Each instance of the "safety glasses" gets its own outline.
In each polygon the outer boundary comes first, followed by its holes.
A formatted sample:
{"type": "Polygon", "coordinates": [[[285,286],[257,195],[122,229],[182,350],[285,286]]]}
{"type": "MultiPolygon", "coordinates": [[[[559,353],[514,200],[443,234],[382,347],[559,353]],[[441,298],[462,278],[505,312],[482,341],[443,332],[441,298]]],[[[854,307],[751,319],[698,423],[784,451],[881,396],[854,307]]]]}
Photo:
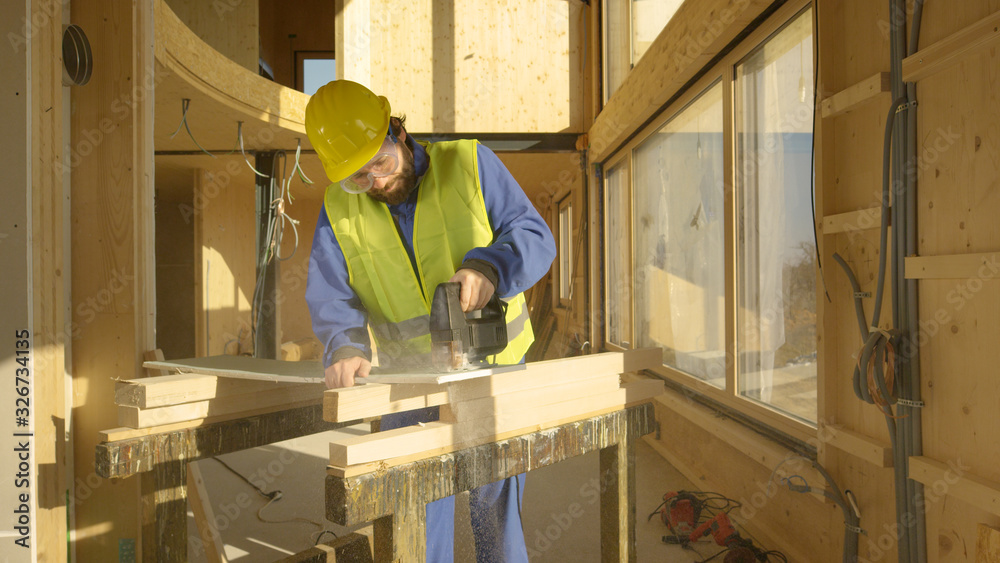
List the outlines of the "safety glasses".
{"type": "Polygon", "coordinates": [[[390,130],[379,150],[365,166],[350,176],[340,181],[341,188],[348,193],[359,194],[369,191],[373,185],[375,178],[385,177],[391,175],[397,170],[399,163],[397,144],[398,140],[390,130]]]}

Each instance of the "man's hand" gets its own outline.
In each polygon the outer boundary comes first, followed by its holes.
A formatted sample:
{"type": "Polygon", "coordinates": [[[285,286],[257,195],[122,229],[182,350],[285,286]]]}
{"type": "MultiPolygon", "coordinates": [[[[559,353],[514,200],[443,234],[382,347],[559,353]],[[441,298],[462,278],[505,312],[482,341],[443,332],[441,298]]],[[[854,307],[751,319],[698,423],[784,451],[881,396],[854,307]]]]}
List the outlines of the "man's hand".
{"type": "Polygon", "coordinates": [[[461,282],[460,300],[463,312],[467,312],[481,309],[486,306],[495,291],[494,285],[488,278],[478,271],[465,268],[467,269],[459,269],[448,282],[461,282]]]}
{"type": "Polygon", "coordinates": [[[365,378],[369,375],[371,368],[371,362],[364,357],[358,356],[342,359],[325,369],[325,382],[328,389],[354,386],[356,377],[365,378]]]}

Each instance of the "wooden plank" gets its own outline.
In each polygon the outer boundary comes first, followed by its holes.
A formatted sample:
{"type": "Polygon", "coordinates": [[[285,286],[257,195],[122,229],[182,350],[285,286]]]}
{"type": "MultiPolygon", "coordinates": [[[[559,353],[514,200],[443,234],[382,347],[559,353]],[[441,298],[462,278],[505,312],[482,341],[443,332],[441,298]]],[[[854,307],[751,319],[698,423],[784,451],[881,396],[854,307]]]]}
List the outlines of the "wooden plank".
{"type": "MultiPolygon", "coordinates": [[[[433,456],[448,454],[461,449],[474,447],[493,442],[503,441],[523,434],[523,430],[519,429],[485,437],[462,444],[450,444],[436,449],[398,457],[344,467],[331,465],[327,467],[327,474],[343,478],[352,477],[397,466],[433,456]]],[[[588,413],[583,417],[576,415],[538,425],[536,430],[544,430],[579,421],[583,418],[596,417],[622,410],[617,406],[588,413]]],[[[369,430],[359,425],[358,430],[359,434],[369,430]]]]}
{"type": "MultiPolygon", "coordinates": [[[[714,435],[721,441],[738,450],[747,457],[755,461],[770,470],[782,464],[793,452],[771,440],[762,440],[759,434],[742,424],[721,416],[706,407],[673,391],[668,391],[657,396],[654,400],[699,427],[714,435]]],[[[800,473],[811,483],[825,483],[823,477],[812,467],[802,467],[800,473]]]]}
{"type": "Polygon", "coordinates": [[[191,373],[185,373],[116,382],[115,401],[117,405],[144,408],[159,407],[254,393],[282,392],[305,385],[317,386],[317,383],[287,383],[259,380],[248,380],[191,373]]]}
{"type": "Polygon", "coordinates": [[[996,278],[1000,273],[1000,253],[994,252],[983,253],[929,256],[911,256],[905,258],[905,278],[910,279],[975,279],[986,280],[996,278]]]}
{"type": "Polygon", "coordinates": [[[983,523],[979,523],[977,529],[976,556],[976,563],[994,563],[1000,560],[1000,528],[988,525],[983,523]]]}
{"type": "Polygon", "coordinates": [[[1000,37],[1000,12],[995,12],[971,25],[905,58],[902,63],[902,73],[904,82],[917,82],[949,67],[964,56],[984,50],[994,45],[1000,37]]]}
{"type": "Polygon", "coordinates": [[[545,418],[560,419],[624,405],[624,390],[611,395],[573,400],[547,408],[545,417],[531,411],[509,413],[498,419],[488,418],[469,420],[460,423],[434,422],[420,426],[401,428],[366,436],[346,435],[342,438],[335,438],[330,445],[331,465],[342,467],[378,461],[384,459],[415,454],[444,447],[457,446],[479,439],[514,430],[526,429],[545,423],[545,418]]]}
{"type": "Polygon", "coordinates": [[[234,420],[212,423],[190,428],[166,430],[162,432],[99,444],[96,449],[96,456],[90,460],[99,476],[107,478],[121,478],[151,471],[160,466],[184,466],[179,461],[185,462],[260,446],[306,435],[338,428],[344,425],[330,423],[322,420],[322,410],[319,405],[315,405],[244,417],[234,420]]]}
{"type": "Polygon", "coordinates": [[[326,390],[324,394],[324,419],[337,422],[384,415],[448,403],[448,390],[437,385],[420,385],[370,383],[347,388],[326,390]]]}
{"type": "Polygon", "coordinates": [[[824,424],[826,443],[840,450],[865,460],[877,467],[885,468],[893,467],[893,454],[890,446],[867,436],[847,429],[838,425],[824,424]]]}
{"type": "Polygon", "coordinates": [[[188,500],[193,512],[196,525],[205,548],[204,552],[207,559],[210,563],[228,563],[225,553],[225,549],[220,533],[215,524],[215,516],[204,480],[197,462],[187,463],[187,482],[188,500]]]}
{"type": "Polygon", "coordinates": [[[143,366],[171,369],[175,369],[183,373],[195,373],[214,376],[292,383],[315,383],[325,381],[322,365],[316,361],[284,362],[280,360],[256,358],[241,356],[218,355],[208,357],[173,360],[165,362],[146,362],[143,366]]]}
{"type": "Polygon", "coordinates": [[[332,421],[344,421],[425,407],[475,399],[530,389],[545,385],[572,383],[606,373],[616,374],[637,371],[658,365],[663,356],[660,348],[645,348],[623,352],[614,352],[527,363],[524,370],[496,376],[449,384],[446,389],[435,390],[429,386],[414,386],[403,389],[393,385],[391,389],[371,384],[349,388],[329,390],[324,393],[325,417],[332,421]]]}
{"type": "MultiPolygon", "coordinates": [[[[590,140],[589,157],[594,162],[604,161],[634,131],[651,117],[727,45],[770,6],[771,2],[763,0],[746,0],[738,2],[727,0],[705,0],[683,4],[629,74],[619,90],[607,103],[587,133],[590,140]]],[[[785,13],[792,14],[792,8],[785,8],[785,13]]]]}
{"type": "Polygon", "coordinates": [[[850,233],[855,231],[879,228],[881,221],[881,208],[876,207],[865,209],[842,213],[824,217],[822,224],[822,234],[850,233]]]}
{"type": "Polygon", "coordinates": [[[1000,483],[981,478],[968,473],[969,467],[963,466],[960,460],[953,460],[946,464],[928,457],[915,456],[909,458],[909,477],[931,488],[945,487],[947,495],[951,496],[996,515],[1000,515],[1000,483]]]}
{"type": "Polygon", "coordinates": [[[445,422],[454,422],[500,416],[508,412],[515,412],[528,409],[544,409],[555,401],[567,401],[616,392],[619,388],[619,376],[614,373],[569,384],[542,386],[532,389],[461,401],[453,401],[440,407],[440,421],[445,422]]]}
{"type": "Polygon", "coordinates": [[[247,413],[271,412],[295,407],[321,403],[324,385],[310,384],[287,389],[281,392],[254,393],[223,398],[145,409],[129,406],[118,406],[119,424],[132,428],[147,428],[180,422],[226,416],[241,416],[247,413]]]}
{"type": "Polygon", "coordinates": [[[620,390],[612,394],[568,401],[548,406],[542,414],[535,409],[502,414],[497,418],[475,419],[457,423],[433,422],[419,426],[400,428],[365,436],[347,433],[334,438],[330,445],[331,465],[340,467],[373,462],[389,458],[409,455],[452,445],[457,445],[509,431],[524,429],[528,431],[550,420],[561,419],[609,408],[625,406],[625,390],[620,390]]]}
{"type": "Polygon", "coordinates": [[[845,113],[864,104],[877,99],[877,95],[891,91],[890,72],[880,72],[829,97],[820,102],[822,118],[828,118],[845,113]]]}

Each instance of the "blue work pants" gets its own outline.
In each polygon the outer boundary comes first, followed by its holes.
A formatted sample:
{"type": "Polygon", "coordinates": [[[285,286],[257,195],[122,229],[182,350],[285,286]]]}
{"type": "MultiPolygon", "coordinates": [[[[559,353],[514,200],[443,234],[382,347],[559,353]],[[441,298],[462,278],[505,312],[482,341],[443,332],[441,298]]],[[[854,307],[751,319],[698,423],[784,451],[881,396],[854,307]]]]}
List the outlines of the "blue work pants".
{"type": "MultiPolygon", "coordinates": [[[[524,487],[525,475],[520,475],[472,489],[469,497],[472,532],[475,540],[477,563],[527,563],[528,557],[519,514],[524,487]]],[[[452,563],[454,559],[454,495],[426,504],[426,562],[431,563],[452,563]]],[[[388,430],[437,420],[439,411],[437,406],[413,411],[382,415],[380,430],[388,430]]]]}

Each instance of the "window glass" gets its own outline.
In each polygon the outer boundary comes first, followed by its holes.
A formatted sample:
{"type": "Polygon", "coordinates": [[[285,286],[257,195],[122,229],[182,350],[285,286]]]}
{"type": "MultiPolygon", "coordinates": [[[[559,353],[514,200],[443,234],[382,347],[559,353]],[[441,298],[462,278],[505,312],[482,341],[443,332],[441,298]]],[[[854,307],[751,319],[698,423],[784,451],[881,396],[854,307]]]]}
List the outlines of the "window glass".
{"type": "Polygon", "coordinates": [[[336,64],[335,59],[330,58],[326,59],[320,58],[307,58],[302,61],[303,83],[303,92],[308,95],[312,95],[322,86],[331,81],[336,79],[336,64]]]}
{"type": "Polygon", "coordinates": [[[631,14],[632,28],[632,63],[638,62],[675,13],[684,0],[632,0],[631,14]]]}
{"type": "Polygon", "coordinates": [[[633,230],[635,261],[635,326],[637,347],[663,347],[664,364],[686,372],[721,388],[725,386],[725,316],[723,122],[722,85],[717,82],[640,145],[634,152],[634,202],[633,230]]]}
{"type": "Polygon", "coordinates": [[[737,379],[740,394],[807,421],[816,421],[817,388],[816,301],[816,269],[811,197],[812,182],[811,157],[813,115],[811,14],[806,10],[736,66],[737,186],[737,271],[737,379]]]}
{"type": "Polygon", "coordinates": [[[629,242],[629,196],[625,163],[621,163],[608,169],[606,173],[606,267],[607,277],[605,281],[607,310],[607,340],[616,345],[627,348],[631,347],[631,275],[629,242]]]}
{"type": "Polygon", "coordinates": [[[620,87],[629,71],[640,59],[676,12],[684,0],[608,0],[604,5],[605,30],[604,43],[605,76],[604,93],[605,102],[620,87]]]}

